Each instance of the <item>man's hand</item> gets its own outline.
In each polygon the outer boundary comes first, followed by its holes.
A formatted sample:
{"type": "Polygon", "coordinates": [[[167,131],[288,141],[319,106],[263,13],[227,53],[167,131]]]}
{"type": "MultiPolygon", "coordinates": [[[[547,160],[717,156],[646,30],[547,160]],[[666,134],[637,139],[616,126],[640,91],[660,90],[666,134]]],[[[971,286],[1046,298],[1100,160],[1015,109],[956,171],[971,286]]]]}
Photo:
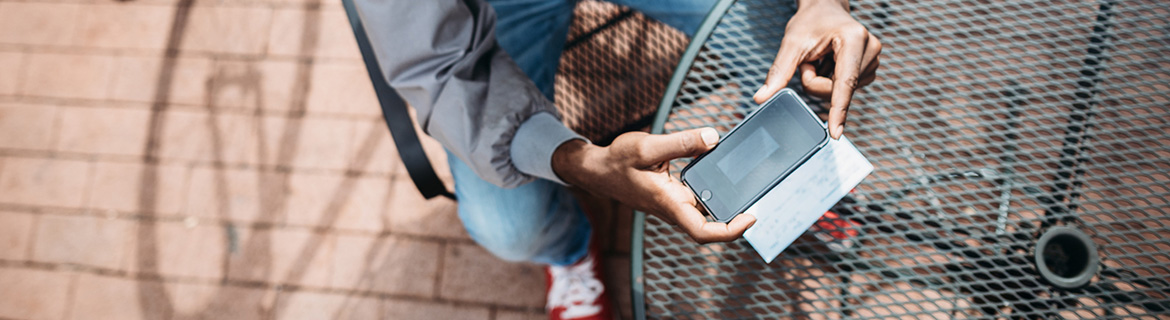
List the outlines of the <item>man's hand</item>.
{"type": "Polygon", "coordinates": [[[758,103],[764,102],[784,87],[799,67],[803,86],[808,93],[825,98],[830,98],[831,105],[828,122],[829,134],[835,139],[840,138],[853,91],[872,82],[875,78],[876,70],[880,64],[878,57],[882,47],[880,41],[858,22],[849,15],[847,2],[839,0],[799,0],[799,9],[788,23],[779,53],[769,71],[765,85],[755,93],[754,100],[758,103]],[[830,80],[825,74],[818,75],[815,63],[830,54],[834,66],[830,80]]]}
{"type": "Polygon", "coordinates": [[[756,221],[752,215],[741,214],[727,224],[707,221],[696,207],[696,200],[692,192],[679,181],[670,176],[668,161],[678,158],[697,156],[710,149],[718,142],[718,134],[713,128],[702,128],[665,135],[653,135],[642,132],[632,132],[621,135],[608,147],[594,146],[578,139],[564,143],[553,154],[552,165],[555,172],[566,182],[592,193],[610,197],[634,208],[654,215],[681,228],[699,242],[730,241],[737,239],[756,221]]]}

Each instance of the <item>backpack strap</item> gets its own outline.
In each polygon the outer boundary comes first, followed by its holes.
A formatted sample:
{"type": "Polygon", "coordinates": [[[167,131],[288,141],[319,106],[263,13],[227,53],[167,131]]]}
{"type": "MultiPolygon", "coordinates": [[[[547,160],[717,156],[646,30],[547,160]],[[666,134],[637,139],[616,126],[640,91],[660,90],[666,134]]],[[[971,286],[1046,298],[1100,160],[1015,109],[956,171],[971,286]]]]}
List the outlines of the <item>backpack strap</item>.
{"type": "Polygon", "coordinates": [[[414,128],[413,122],[409,116],[406,104],[402,98],[387,82],[382,72],[356,9],[353,0],[342,0],[348,18],[356,39],[369,76],[371,80],[385,120],[398,151],[400,157],[410,177],[423,196],[428,199],[438,196],[442,196],[455,200],[455,195],[448,191],[443,183],[438,177],[421,145],[419,138],[414,128]]]}

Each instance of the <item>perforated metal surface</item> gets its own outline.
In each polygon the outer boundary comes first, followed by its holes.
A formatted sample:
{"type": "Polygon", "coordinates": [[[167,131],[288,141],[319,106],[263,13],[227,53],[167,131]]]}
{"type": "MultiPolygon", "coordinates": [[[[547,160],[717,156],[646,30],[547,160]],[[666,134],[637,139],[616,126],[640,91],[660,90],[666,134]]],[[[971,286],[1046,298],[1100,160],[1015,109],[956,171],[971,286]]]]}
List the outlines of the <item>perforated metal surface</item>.
{"type": "MultiPolygon", "coordinates": [[[[1170,6],[1161,1],[860,1],[854,1],[854,14],[886,44],[878,80],[855,97],[846,132],[877,170],[834,209],[841,217],[825,224],[837,230],[810,229],[769,266],[744,241],[698,246],[685,233],[649,216],[642,234],[642,286],[647,318],[931,318],[1170,319],[1170,146],[1170,6]],[[1058,274],[1075,271],[1078,261],[1072,245],[1037,248],[1036,241],[1046,232],[1064,227],[1081,231],[1091,239],[1099,260],[1087,286],[1061,290],[1039,274],[1036,253],[1058,274]]],[[[663,129],[668,132],[713,125],[725,132],[755,106],[750,100],[775,55],[791,6],[777,6],[772,0],[742,0],[731,5],[698,55],[673,101],[663,129]]],[[[676,173],[687,163],[680,161],[671,164],[676,173]]]]}

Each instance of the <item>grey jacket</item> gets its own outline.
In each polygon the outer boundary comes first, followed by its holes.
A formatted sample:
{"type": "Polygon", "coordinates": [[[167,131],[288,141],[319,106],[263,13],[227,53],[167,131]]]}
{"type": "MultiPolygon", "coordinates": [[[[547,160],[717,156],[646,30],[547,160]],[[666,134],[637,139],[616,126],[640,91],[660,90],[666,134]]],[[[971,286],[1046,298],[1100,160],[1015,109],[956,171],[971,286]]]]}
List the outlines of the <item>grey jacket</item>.
{"type": "Polygon", "coordinates": [[[418,121],[425,132],[439,141],[453,154],[469,165],[481,179],[510,189],[540,177],[564,184],[552,170],[550,161],[553,151],[565,141],[583,138],[564,126],[552,102],[546,99],[526,75],[495,42],[495,11],[481,0],[354,0],[383,73],[389,83],[417,111],[418,121]]]}

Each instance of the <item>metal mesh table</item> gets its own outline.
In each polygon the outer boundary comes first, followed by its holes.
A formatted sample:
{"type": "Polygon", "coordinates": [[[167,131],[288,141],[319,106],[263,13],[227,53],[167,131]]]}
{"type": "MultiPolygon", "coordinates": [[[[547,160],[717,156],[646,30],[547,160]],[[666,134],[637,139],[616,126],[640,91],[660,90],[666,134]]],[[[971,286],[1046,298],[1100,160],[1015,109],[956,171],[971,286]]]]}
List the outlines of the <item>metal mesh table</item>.
{"type": "MultiPolygon", "coordinates": [[[[633,244],[634,305],[637,318],[957,318],[1170,319],[1170,52],[1170,6],[1160,1],[854,1],[853,13],[886,44],[878,80],[855,97],[846,132],[877,170],[833,209],[839,217],[807,232],[771,264],[764,264],[745,241],[697,246],[685,233],[651,216],[637,214],[633,244]]],[[[663,100],[654,131],[669,132],[710,125],[726,132],[756,106],[751,101],[777,51],[787,17],[795,8],[768,0],[721,1],[685,53],[663,100]]],[[[671,164],[675,174],[687,163],[682,159],[671,164]]]]}

